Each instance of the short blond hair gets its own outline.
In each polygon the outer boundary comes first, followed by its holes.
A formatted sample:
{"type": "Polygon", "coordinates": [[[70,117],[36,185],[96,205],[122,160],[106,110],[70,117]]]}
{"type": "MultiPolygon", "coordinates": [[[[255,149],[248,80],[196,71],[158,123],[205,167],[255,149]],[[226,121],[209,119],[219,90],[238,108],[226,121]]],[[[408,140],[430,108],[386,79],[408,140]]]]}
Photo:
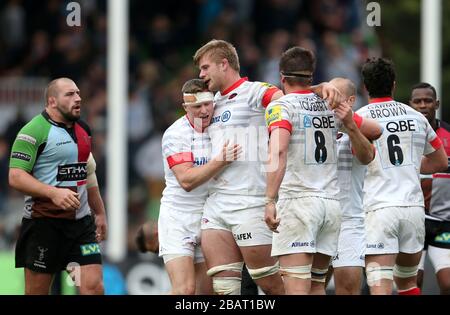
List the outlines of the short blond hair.
{"type": "Polygon", "coordinates": [[[227,59],[229,64],[235,71],[239,72],[240,70],[239,58],[235,47],[230,43],[226,41],[213,39],[197,50],[193,58],[195,66],[198,66],[201,58],[207,55],[211,57],[214,62],[218,63],[223,59],[227,59]]]}

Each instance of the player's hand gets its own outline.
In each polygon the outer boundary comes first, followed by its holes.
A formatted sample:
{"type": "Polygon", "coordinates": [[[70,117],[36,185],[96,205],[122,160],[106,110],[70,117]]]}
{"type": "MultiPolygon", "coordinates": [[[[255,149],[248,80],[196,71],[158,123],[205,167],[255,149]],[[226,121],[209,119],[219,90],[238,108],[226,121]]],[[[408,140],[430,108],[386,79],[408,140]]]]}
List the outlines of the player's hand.
{"type": "Polygon", "coordinates": [[[341,120],[343,122],[344,126],[348,128],[349,127],[353,124],[355,124],[353,120],[353,112],[350,104],[346,101],[345,101],[341,103],[336,107],[335,106],[334,112],[337,118],[341,120]]]}
{"type": "Polygon", "coordinates": [[[107,239],[107,222],[106,215],[104,214],[97,214],[95,215],[96,233],[96,239],[99,244],[102,241],[107,239]]]}
{"type": "Polygon", "coordinates": [[[239,159],[242,153],[242,147],[238,144],[229,145],[229,140],[227,140],[223,146],[221,154],[222,161],[223,161],[227,164],[229,164],[238,159],[239,159]]]}
{"type": "Polygon", "coordinates": [[[280,219],[278,218],[277,220],[276,215],[276,204],[275,202],[271,202],[266,204],[265,211],[265,221],[270,230],[275,233],[279,233],[277,229],[280,223],[280,219]]]}
{"type": "Polygon", "coordinates": [[[56,187],[50,191],[50,198],[53,203],[58,207],[64,210],[75,210],[79,208],[80,206],[79,194],[67,188],[60,188],[56,187]]]}
{"type": "Polygon", "coordinates": [[[321,94],[319,94],[324,100],[328,101],[329,106],[330,110],[335,108],[344,100],[342,95],[339,91],[333,84],[325,82],[325,83],[320,84],[322,90],[321,94]]]}

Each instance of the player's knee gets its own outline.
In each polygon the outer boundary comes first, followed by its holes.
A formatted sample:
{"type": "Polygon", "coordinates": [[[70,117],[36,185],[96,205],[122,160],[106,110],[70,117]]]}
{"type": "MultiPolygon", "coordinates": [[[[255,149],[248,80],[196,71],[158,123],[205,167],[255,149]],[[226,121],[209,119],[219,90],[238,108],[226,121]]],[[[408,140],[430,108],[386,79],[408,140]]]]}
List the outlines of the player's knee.
{"type": "Polygon", "coordinates": [[[82,281],[80,288],[79,286],[80,294],[85,295],[103,295],[104,293],[104,288],[103,281],[101,277],[92,277],[86,281],[82,281]]]}
{"type": "Polygon", "coordinates": [[[240,295],[241,293],[241,277],[213,277],[213,289],[216,294],[221,295],[240,295]]]}
{"type": "Polygon", "coordinates": [[[194,295],[196,287],[195,288],[195,283],[186,282],[172,289],[172,293],[175,295],[194,295]]]}
{"type": "Polygon", "coordinates": [[[382,279],[391,280],[392,282],[393,278],[393,268],[389,266],[379,266],[377,265],[373,266],[367,265],[366,270],[367,282],[369,286],[377,286],[382,279]]]}
{"type": "Polygon", "coordinates": [[[442,275],[438,273],[437,275],[438,277],[438,281],[440,289],[442,295],[450,295],[450,277],[447,273],[442,275]]]}
{"type": "Polygon", "coordinates": [[[104,293],[104,286],[102,281],[98,281],[100,282],[88,282],[83,286],[80,287],[80,294],[85,295],[103,295],[104,293]]]}
{"type": "Polygon", "coordinates": [[[328,268],[325,269],[311,268],[311,281],[317,284],[324,285],[325,283],[326,277],[328,272],[328,268]]]}
{"type": "MultiPolygon", "coordinates": [[[[230,272],[233,274],[237,274],[241,275],[244,263],[245,262],[234,262],[236,263],[232,263],[223,265],[219,265],[211,268],[207,271],[207,275],[211,277],[223,272],[230,272]]],[[[225,276],[223,273],[221,276],[225,276]]]]}
{"type": "Polygon", "coordinates": [[[401,279],[405,279],[409,278],[416,277],[419,269],[419,267],[418,265],[410,267],[404,266],[402,266],[395,264],[393,270],[393,275],[396,277],[401,279]]]}
{"type": "Polygon", "coordinates": [[[279,262],[276,262],[274,265],[265,267],[252,269],[253,268],[248,268],[248,271],[250,275],[253,280],[257,280],[266,277],[276,274],[279,270],[279,262]]]}
{"type": "Polygon", "coordinates": [[[299,279],[310,280],[311,278],[312,265],[310,263],[309,265],[297,266],[279,267],[279,271],[282,277],[291,277],[299,279]]]}
{"type": "Polygon", "coordinates": [[[207,273],[208,276],[213,277],[213,289],[216,294],[221,295],[240,295],[241,291],[241,275],[244,262],[237,262],[228,264],[216,266],[208,270],[207,273]],[[230,276],[232,277],[224,276],[216,276],[218,273],[229,272],[233,274],[238,274],[238,276],[230,276]]]}

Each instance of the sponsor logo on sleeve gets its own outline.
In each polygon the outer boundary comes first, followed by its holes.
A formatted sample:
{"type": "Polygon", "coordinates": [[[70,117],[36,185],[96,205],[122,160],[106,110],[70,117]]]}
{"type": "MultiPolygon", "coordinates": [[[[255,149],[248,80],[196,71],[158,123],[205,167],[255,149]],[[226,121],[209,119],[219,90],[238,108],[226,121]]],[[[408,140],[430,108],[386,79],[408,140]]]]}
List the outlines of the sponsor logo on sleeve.
{"type": "Polygon", "coordinates": [[[36,143],[36,139],[34,137],[24,134],[20,134],[17,136],[17,140],[21,140],[29,143],[33,145],[37,144],[36,143]]]}
{"type": "Polygon", "coordinates": [[[264,87],[270,88],[274,86],[273,85],[269,83],[263,82],[260,84],[264,87]]]}
{"type": "Polygon", "coordinates": [[[30,162],[31,160],[31,155],[25,153],[19,152],[12,152],[12,153],[11,157],[15,159],[18,159],[23,160],[27,162],[30,162]]]}
{"type": "Polygon", "coordinates": [[[265,116],[267,125],[269,126],[274,123],[282,120],[281,106],[279,105],[274,105],[274,106],[269,108],[266,112],[266,114],[265,116]]]}

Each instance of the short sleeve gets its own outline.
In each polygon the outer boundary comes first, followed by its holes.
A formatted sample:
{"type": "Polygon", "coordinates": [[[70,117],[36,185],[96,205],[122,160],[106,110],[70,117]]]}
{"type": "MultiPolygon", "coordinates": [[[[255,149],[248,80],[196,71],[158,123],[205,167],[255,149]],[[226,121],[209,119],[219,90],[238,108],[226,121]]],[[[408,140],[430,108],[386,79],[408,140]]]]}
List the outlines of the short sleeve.
{"type": "Polygon", "coordinates": [[[194,157],[191,149],[191,145],[189,141],[188,137],[174,134],[175,133],[171,132],[164,135],[162,142],[162,150],[164,159],[166,159],[170,169],[173,166],[187,162],[194,162],[194,157]]]}
{"type": "Polygon", "coordinates": [[[288,106],[282,102],[276,101],[273,102],[266,108],[265,115],[266,126],[268,127],[269,135],[275,128],[282,128],[287,130],[292,134],[292,120],[288,106]]]}

